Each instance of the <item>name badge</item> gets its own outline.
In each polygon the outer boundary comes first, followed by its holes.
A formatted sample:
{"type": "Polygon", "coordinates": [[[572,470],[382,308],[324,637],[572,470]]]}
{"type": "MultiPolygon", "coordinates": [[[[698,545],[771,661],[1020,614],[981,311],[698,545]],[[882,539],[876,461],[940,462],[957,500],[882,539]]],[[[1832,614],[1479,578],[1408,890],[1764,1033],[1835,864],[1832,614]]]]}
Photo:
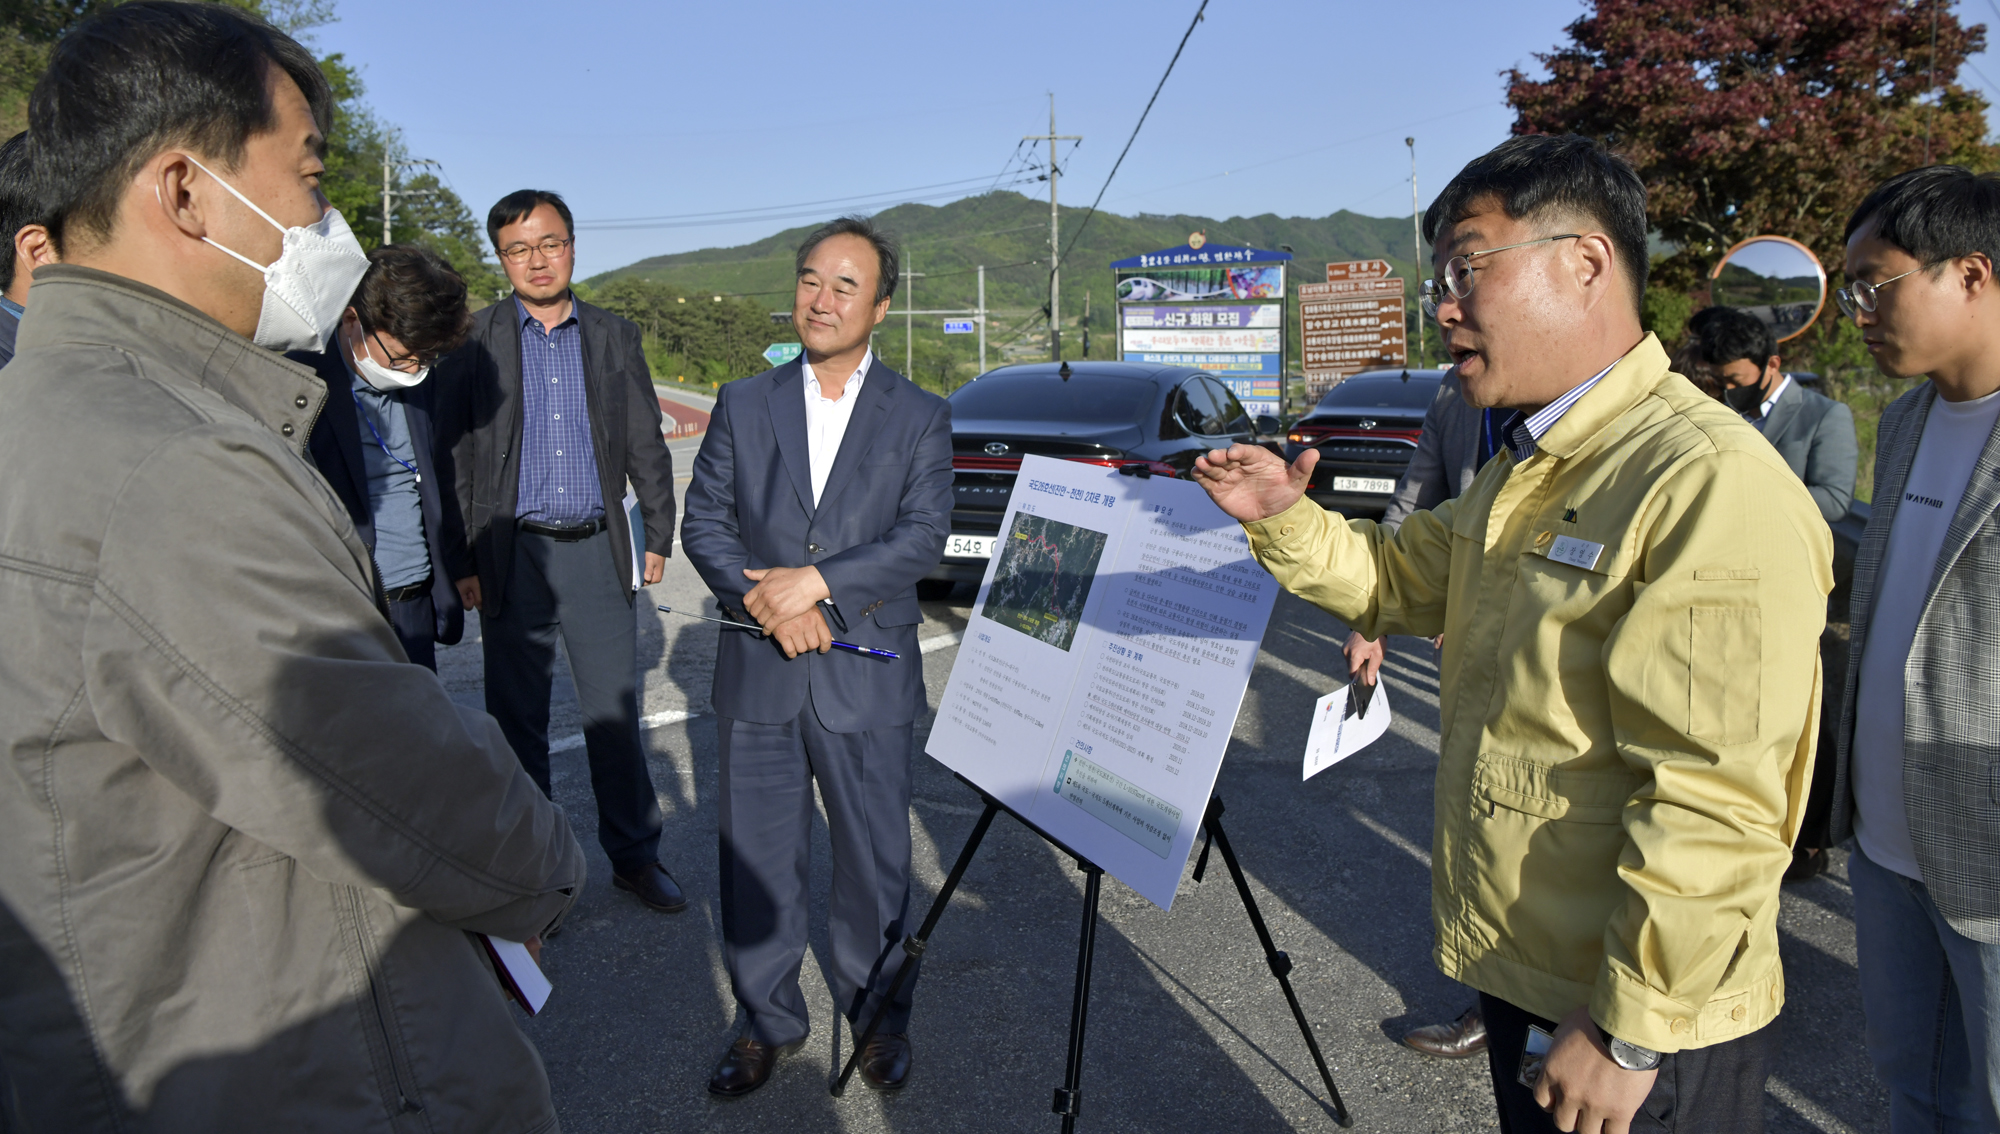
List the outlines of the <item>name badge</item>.
{"type": "Polygon", "coordinates": [[[1557,536],[1547,552],[1547,558],[1589,570],[1594,568],[1604,549],[1603,545],[1569,536],[1557,536]]]}

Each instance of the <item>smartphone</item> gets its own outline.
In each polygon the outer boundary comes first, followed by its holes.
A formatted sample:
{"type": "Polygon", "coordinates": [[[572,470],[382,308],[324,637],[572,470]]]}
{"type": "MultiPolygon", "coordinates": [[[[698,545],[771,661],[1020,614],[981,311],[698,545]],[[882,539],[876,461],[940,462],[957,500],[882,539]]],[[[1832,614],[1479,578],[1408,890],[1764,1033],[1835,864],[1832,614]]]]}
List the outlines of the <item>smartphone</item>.
{"type": "Polygon", "coordinates": [[[1516,1080],[1523,1086],[1532,1090],[1539,1081],[1553,1043],[1553,1034],[1538,1026],[1530,1025],[1528,1032],[1516,1080]]]}

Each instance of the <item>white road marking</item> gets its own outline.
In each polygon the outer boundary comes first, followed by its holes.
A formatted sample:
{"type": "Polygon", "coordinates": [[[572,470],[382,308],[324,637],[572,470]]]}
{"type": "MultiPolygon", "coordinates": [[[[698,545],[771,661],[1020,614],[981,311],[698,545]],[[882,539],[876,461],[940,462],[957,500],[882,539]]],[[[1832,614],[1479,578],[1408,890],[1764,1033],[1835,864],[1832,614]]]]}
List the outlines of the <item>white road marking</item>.
{"type": "Polygon", "coordinates": [[[948,633],[920,640],[918,644],[920,653],[927,654],[958,645],[963,639],[963,631],[953,631],[948,633]]]}
{"type": "Polygon", "coordinates": [[[1354,820],[1367,829],[1420,862],[1429,870],[1432,864],[1430,853],[1379,821],[1354,808],[1348,808],[1348,813],[1354,820]]]}
{"type": "MultiPolygon", "coordinates": [[[[710,714],[681,710],[669,710],[642,717],[639,723],[640,731],[647,731],[679,723],[710,714]]],[[[574,733],[552,741],[548,749],[552,753],[568,751],[584,747],[585,740],[581,733],[574,733]]]]}
{"type": "Polygon", "coordinates": [[[1858,1134],[1853,1128],[1774,1075],[1766,1079],[1767,1092],[1825,1134],[1858,1134]]]}

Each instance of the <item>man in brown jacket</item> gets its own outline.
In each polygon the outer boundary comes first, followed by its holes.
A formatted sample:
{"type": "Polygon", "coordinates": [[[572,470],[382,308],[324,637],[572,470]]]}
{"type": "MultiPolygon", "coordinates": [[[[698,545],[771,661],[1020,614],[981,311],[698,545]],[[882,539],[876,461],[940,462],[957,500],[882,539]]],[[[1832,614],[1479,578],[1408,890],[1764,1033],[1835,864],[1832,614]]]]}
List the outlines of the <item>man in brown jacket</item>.
{"type": "Polygon", "coordinates": [[[585,879],[583,855],[564,818],[520,768],[489,717],[453,704],[433,673],[408,663],[384,614],[374,570],[345,510],[302,452],[328,391],[314,373],[276,353],[332,327],[358,278],[358,247],[317,188],[331,99],[311,56],[285,36],[225,5],[140,2],[114,8],[66,35],[32,98],[30,139],[61,191],[55,226],[66,264],[43,270],[0,399],[0,809],[0,1048],[29,1129],[75,1131],[547,1132],[557,1126],[545,1075],[469,930],[522,942],[560,919],[585,879]]]}

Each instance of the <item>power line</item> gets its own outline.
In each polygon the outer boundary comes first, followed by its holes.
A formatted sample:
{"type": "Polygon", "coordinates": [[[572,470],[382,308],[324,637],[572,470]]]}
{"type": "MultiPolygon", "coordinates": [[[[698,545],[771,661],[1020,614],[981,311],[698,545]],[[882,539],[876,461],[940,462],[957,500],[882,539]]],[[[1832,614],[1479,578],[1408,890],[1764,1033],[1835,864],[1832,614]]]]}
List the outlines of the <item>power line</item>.
{"type": "MultiPolygon", "coordinates": [[[[1195,15],[1127,141],[1119,155],[1092,205],[1051,268],[1052,273],[1058,270],[1089,224],[1111,183],[1136,139],[1151,110],[1194,30],[1203,19],[1208,0],[1202,0],[1200,7],[1195,15]]],[[[1055,320],[1059,316],[1052,310],[1050,319],[1055,320]]]]}

